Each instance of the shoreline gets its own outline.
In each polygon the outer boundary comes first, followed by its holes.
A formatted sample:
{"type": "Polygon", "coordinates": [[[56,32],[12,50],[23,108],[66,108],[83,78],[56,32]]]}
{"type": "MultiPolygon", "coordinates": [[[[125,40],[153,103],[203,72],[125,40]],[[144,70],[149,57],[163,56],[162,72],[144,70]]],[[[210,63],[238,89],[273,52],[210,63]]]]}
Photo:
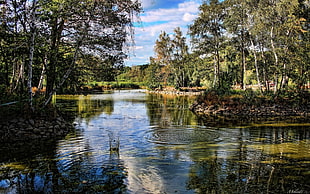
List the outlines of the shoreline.
{"type": "Polygon", "coordinates": [[[168,91],[162,90],[146,90],[146,93],[157,94],[167,95],[171,95],[188,96],[198,96],[203,94],[205,92],[203,91],[174,91],[166,90],[168,91]]]}
{"type": "Polygon", "coordinates": [[[45,116],[27,117],[22,115],[14,118],[0,119],[0,128],[3,130],[0,130],[0,143],[5,143],[23,141],[43,141],[51,139],[56,139],[64,137],[73,129],[74,129],[74,125],[69,121],[59,115],[55,116],[45,116]]]}
{"type": "Polygon", "coordinates": [[[257,95],[253,93],[239,93],[224,95],[218,95],[215,90],[210,92],[204,94],[206,95],[199,96],[193,104],[188,108],[196,114],[208,116],[213,115],[238,117],[260,117],[264,118],[273,117],[300,117],[309,118],[310,114],[310,106],[308,98],[309,94],[306,94],[298,97],[265,96],[257,95]]]}

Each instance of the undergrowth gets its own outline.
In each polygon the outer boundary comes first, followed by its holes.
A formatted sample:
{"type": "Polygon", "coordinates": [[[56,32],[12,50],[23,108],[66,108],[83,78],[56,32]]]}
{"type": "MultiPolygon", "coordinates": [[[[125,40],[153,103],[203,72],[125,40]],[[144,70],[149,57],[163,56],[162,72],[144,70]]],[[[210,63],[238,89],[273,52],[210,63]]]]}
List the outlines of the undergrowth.
{"type": "Polygon", "coordinates": [[[220,90],[210,89],[205,92],[205,94],[199,97],[198,101],[207,105],[236,106],[273,106],[278,105],[290,107],[302,107],[309,108],[310,98],[310,93],[307,91],[300,92],[288,91],[274,94],[273,92],[267,92],[262,94],[258,91],[250,90],[252,89],[242,90],[220,90]]]}

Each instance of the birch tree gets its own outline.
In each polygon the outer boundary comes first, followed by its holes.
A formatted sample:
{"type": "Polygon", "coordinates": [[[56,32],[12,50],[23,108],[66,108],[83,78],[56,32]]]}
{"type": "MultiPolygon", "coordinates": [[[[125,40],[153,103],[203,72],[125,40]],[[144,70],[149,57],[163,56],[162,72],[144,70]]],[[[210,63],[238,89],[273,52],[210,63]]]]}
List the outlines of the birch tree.
{"type": "Polygon", "coordinates": [[[224,47],[225,42],[223,21],[225,16],[225,8],[222,2],[215,0],[209,0],[199,7],[200,12],[197,19],[195,19],[193,24],[189,26],[189,34],[191,35],[193,47],[194,51],[200,54],[200,56],[209,56],[211,55],[214,59],[214,72],[213,87],[221,87],[221,83],[220,70],[221,72],[220,63],[220,59],[221,61],[220,55],[224,47]]]}

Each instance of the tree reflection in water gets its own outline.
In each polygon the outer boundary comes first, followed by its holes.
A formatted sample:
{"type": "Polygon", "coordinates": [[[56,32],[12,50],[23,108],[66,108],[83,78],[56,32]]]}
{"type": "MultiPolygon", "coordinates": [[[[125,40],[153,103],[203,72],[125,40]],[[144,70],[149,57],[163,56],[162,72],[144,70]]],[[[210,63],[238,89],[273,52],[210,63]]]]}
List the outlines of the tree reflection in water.
{"type": "Polygon", "coordinates": [[[219,145],[215,149],[214,145],[205,145],[205,150],[201,151],[193,152],[191,156],[195,162],[190,166],[189,179],[187,185],[188,189],[194,190],[198,193],[307,193],[310,188],[309,180],[310,180],[309,168],[310,148],[309,142],[310,132],[307,127],[257,127],[259,128],[245,129],[240,129],[239,143],[232,145],[226,144],[224,149],[219,145]]]}
{"type": "MultiPolygon", "coordinates": [[[[119,157],[119,154],[115,152],[111,152],[108,159],[102,159],[101,166],[92,156],[91,150],[86,141],[80,138],[72,137],[70,139],[64,140],[59,145],[52,144],[41,144],[34,146],[36,142],[28,142],[39,152],[34,152],[32,156],[22,158],[18,158],[15,162],[3,164],[0,168],[0,185],[2,190],[6,193],[61,193],[65,192],[70,193],[81,193],[104,192],[121,193],[126,191],[126,185],[124,181],[127,176],[127,172],[123,162],[119,157]],[[44,151],[40,149],[41,147],[50,148],[47,152],[46,148],[44,151]],[[66,145],[70,145],[70,150],[66,148],[66,145]],[[73,146],[75,149],[71,150],[73,146]],[[57,147],[61,150],[55,148],[57,147]]],[[[10,152],[10,157],[14,156],[14,153],[10,152]]],[[[20,146],[16,151],[22,149],[20,146]]]]}
{"type": "MultiPolygon", "coordinates": [[[[0,192],[15,193],[163,193],[306,193],[310,190],[309,182],[310,178],[310,136],[309,123],[290,123],[274,121],[268,122],[247,122],[240,128],[238,123],[223,119],[225,126],[216,119],[202,120],[187,109],[193,100],[185,97],[171,97],[156,95],[150,95],[136,91],[123,91],[108,94],[89,96],[77,96],[69,97],[64,107],[74,113],[74,119],[77,124],[75,133],[70,134],[61,141],[41,142],[23,142],[19,144],[9,145],[2,144],[0,148],[0,192]],[[112,139],[116,137],[120,139],[120,152],[110,152],[109,145],[109,132],[113,132],[112,139]]],[[[60,105],[66,102],[65,97],[59,101],[60,105]]]]}

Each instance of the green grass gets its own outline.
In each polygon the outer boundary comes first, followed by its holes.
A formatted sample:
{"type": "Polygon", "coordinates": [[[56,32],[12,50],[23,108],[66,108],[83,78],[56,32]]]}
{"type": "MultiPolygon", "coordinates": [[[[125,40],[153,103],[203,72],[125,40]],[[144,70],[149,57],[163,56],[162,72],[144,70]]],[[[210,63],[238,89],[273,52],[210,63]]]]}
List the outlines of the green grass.
{"type": "Polygon", "coordinates": [[[85,85],[89,87],[90,88],[101,87],[105,87],[109,89],[137,89],[142,87],[145,86],[145,83],[141,82],[134,82],[126,81],[122,81],[116,82],[118,81],[108,82],[97,82],[93,81],[95,82],[90,82],[85,85]]]}

